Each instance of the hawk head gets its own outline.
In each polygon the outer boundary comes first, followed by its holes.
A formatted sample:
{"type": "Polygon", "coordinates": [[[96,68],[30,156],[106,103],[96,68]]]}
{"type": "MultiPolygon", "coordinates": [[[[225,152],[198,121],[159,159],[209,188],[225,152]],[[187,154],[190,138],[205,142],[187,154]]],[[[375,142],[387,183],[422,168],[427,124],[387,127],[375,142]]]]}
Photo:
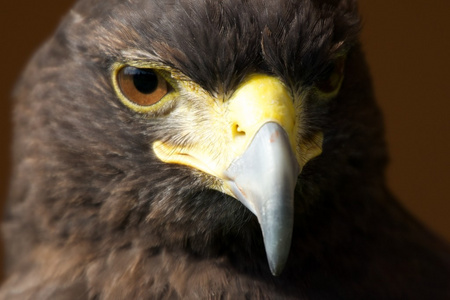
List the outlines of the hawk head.
{"type": "Polygon", "coordinates": [[[279,274],[287,261],[294,228],[304,226],[302,219],[310,204],[336,198],[350,177],[362,181],[381,179],[385,158],[379,114],[375,106],[365,65],[357,39],[359,21],[354,0],[251,1],[211,0],[189,1],[154,1],[80,0],[53,36],[35,56],[16,92],[15,172],[11,196],[12,206],[8,218],[22,217],[14,232],[25,226],[33,229],[24,243],[38,243],[46,239],[63,243],[91,241],[113,248],[140,242],[147,247],[181,248],[203,255],[216,255],[226,252],[237,260],[254,260],[266,254],[272,274],[279,274]]]}

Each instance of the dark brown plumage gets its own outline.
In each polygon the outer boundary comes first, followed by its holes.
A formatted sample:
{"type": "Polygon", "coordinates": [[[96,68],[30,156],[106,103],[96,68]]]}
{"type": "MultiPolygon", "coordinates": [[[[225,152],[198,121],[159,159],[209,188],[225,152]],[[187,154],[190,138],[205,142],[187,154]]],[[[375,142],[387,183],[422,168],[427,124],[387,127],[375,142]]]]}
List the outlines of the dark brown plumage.
{"type": "Polygon", "coordinates": [[[101,1],[85,0],[79,2],[54,35],[34,57],[15,93],[15,164],[8,209],[3,226],[6,243],[6,280],[0,293],[2,299],[152,299],[169,298],[372,299],[445,299],[450,297],[450,260],[448,248],[426,231],[398,206],[385,187],[383,175],[386,159],[381,116],[374,102],[370,80],[357,37],[359,22],[354,1],[241,1],[238,6],[234,1],[101,1]],[[307,95],[302,105],[300,140],[312,140],[316,131],[324,132],[323,153],[306,164],[299,177],[295,195],[294,233],[286,269],[276,278],[270,273],[258,222],[251,212],[234,198],[209,188],[217,181],[212,176],[185,166],[163,162],[156,157],[151,146],[155,140],[190,142],[191,136],[181,136],[186,124],[171,114],[177,104],[146,114],[135,113],[120,102],[111,82],[111,70],[116,62],[142,61],[157,63],[178,71],[212,95],[219,95],[226,101],[248,74],[261,73],[279,76],[293,94],[307,95]],[[346,53],[345,77],[338,95],[325,101],[311,91],[327,74],[331,62],[342,53],[346,53]]]}

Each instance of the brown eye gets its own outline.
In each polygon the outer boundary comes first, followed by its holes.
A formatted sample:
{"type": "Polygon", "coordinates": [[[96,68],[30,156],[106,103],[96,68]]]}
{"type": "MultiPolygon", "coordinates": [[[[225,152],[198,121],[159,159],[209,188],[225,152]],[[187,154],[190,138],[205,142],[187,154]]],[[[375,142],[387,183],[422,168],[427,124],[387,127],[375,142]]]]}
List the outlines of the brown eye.
{"type": "Polygon", "coordinates": [[[149,106],[154,104],[161,100],[171,89],[171,87],[163,77],[151,69],[145,68],[138,68],[130,66],[127,66],[118,71],[117,77],[117,81],[121,91],[128,100],[140,106],[149,106]]]}
{"type": "Polygon", "coordinates": [[[345,59],[344,57],[340,57],[328,66],[319,80],[316,84],[316,86],[322,93],[327,94],[332,94],[338,90],[342,81],[344,71],[345,59]]]}

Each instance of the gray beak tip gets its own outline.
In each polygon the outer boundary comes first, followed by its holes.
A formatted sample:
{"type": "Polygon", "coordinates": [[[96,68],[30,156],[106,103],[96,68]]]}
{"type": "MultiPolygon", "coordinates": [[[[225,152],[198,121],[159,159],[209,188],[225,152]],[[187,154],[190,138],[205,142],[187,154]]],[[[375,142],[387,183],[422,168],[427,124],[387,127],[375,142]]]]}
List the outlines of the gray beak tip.
{"type": "Polygon", "coordinates": [[[273,276],[279,276],[282,272],[284,268],[284,264],[280,266],[281,265],[277,265],[270,261],[269,260],[269,265],[271,272],[273,276]]]}
{"type": "Polygon", "coordinates": [[[277,276],[279,276],[282,272],[284,269],[286,262],[287,257],[285,258],[274,258],[273,256],[267,255],[269,267],[272,274],[272,275],[277,276]]]}
{"type": "MultiPolygon", "coordinates": [[[[273,275],[277,276],[280,275],[284,268],[289,255],[292,237],[293,221],[292,206],[286,205],[285,207],[278,210],[274,215],[272,210],[270,214],[264,214],[259,218],[264,240],[267,257],[270,269],[273,275]]],[[[272,206],[268,207],[273,210],[272,206]]]]}

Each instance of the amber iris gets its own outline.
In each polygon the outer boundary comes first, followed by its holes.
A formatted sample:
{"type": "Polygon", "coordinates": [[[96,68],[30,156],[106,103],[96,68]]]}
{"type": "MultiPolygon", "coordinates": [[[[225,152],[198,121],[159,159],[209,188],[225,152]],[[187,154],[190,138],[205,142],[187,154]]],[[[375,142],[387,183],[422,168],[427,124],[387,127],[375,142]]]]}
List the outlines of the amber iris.
{"type": "Polygon", "coordinates": [[[149,106],[158,102],[170,91],[171,87],[162,76],[152,69],[144,68],[138,68],[130,66],[126,66],[119,70],[117,74],[117,82],[124,96],[130,101],[141,106],[149,106]]]}

